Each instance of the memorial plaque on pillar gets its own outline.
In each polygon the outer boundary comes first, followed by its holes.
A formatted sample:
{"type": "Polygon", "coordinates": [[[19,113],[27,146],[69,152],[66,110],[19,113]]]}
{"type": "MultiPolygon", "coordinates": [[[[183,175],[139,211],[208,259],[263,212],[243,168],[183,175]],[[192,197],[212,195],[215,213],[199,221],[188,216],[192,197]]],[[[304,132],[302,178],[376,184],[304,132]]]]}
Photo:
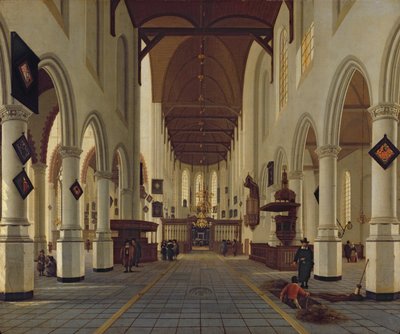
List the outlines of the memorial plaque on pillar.
{"type": "Polygon", "coordinates": [[[143,210],[146,214],[149,210],[148,205],[147,207],[146,204],[143,208],[143,210]]]}
{"type": "Polygon", "coordinates": [[[319,204],[319,186],[315,189],[314,194],[314,196],[318,204],[319,204]]]}
{"type": "Polygon", "coordinates": [[[163,217],[163,203],[161,202],[156,201],[152,202],[152,217],[163,217]]]}
{"type": "Polygon", "coordinates": [[[76,179],[75,182],[71,185],[70,190],[76,200],[78,200],[81,196],[83,193],[83,191],[78,181],[76,179]]]}
{"type": "Polygon", "coordinates": [[[39,89],[38,74],[38,65],[40,60],[16,32],[11,32],[11,61],[12,65],[11,82],[11,95],[34,113],[38,114],[38,93],[39,89]]]}
{"type": "Polygon", "coordinates": [[[163,194],[163,180],[161,179],[152,179],[152,193],[155,194],[163,194]]]}
{"type": "Polygon", "coordinates": [[[31,151],[29,144],[24,134],[23,134],[12,144],[17,155],[19,159],[23,165],[30,159],[32,154],[31,151]]]}
{"type": "Polygon", "coordinates": [[[13,181],[18,191],[22,198],[23,199],[25,199],[34,188],[29,178],[24,169],[13,179],[13,181]]]}
{"type": "Polygon", "coordinates": [[[394,144],[388,139],[386,133],[383,138],[369,151],[370,156],[384,169],[386,170],[395,159],[396,159],[400,152],[394,144]]]}

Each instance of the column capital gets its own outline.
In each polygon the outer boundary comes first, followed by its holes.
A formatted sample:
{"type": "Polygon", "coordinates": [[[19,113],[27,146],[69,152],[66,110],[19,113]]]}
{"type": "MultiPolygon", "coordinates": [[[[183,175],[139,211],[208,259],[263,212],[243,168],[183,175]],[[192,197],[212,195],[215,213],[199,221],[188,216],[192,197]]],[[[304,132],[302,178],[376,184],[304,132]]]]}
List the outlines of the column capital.
{"type": "Polygon", "coordinates": [[[4,105],[0,106],[0,113],[1,123],[3,123],[10,120],[19,120],[27,122],[32,113],[31,111],[22,105],[18,104],[14,104],[12,105],[4,105]]]}
{"type": "Polygon", "coordinates": [[[95,174],[96,179],[102,179],[111,180],[113,176],[113,173],[112,172],[104,171],[96,171],[95,174]]]}
{"type": "Polygon", "coordinates": [[[133,189],[131,188],[124,188],[122,189],[121,190],[121,195],[128,195],[133,193],[133,189]]]}
{"type": "Polygon", "coordinates": [[[288,176],[289,180],[301,180],[303,179],[303,175],[304,175],[302,171],[292,171],[288,173],[288,176]]]}
{"type": "Polygon", "coordinates": [[[66,158],[71,157],[79,158],[82,151],[80,148],[68,146],[61,146],[59,151],[62,158],[66,158]]]}
{"type": "Polygon", "coordinates": [[[373,121],[380,119],[392,119],[396,121],[398,121],[398,117],[400,112],[400,105],[396,103],[381,103],[379,104],[368,108],[368,110],[371,116],[373,121]]]}
{"type": "Polygon", "coordinates": [[[32,164],[32,166],[31,166],[35,172],[41,173],[44,174],[46,170],[47,166],[46,164],[38,162],[39,163],[32,164]]]}
{"type": "Polygon", "coordinates": [[[330,157],[337,158],[337,156],[341,149],[339,146],[335,145],[324,145],[326,146],[321,146],[316,149],[315,151],[320,159],[326,157],[330,157]]]}

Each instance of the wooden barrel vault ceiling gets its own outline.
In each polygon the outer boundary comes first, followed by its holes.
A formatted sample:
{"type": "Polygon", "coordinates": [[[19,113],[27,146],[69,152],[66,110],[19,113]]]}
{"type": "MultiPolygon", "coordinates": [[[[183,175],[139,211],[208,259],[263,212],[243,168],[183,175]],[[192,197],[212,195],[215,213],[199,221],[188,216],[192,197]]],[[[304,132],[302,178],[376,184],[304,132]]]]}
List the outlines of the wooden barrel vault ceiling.
{"type": "MultiPolygon", "coordinates": [[[[134,27],[138,28],[139,48],[139,82],[140,80],[140,62],[149,53],[150,59],[153,98],[153,102],[161,103],[164,121],[175,158],[183,163],[194,165],[211,165],[227,159],[234,139],[234,132],[242,112],[242,100],[245,69],[249,51],[253,42],[258,42],[270,56],[273,51],[273,27],[281,5],[284,1],[289,9],[292,24],[293,12],[293,0],[286,1],[280,0],[124,0],[134,27]]],[[[111,34],[115,36],[115,10],[122,0],[111,0],[111,34]]],[[[291,40],[294,34],[291,23],[291,40]]]]}

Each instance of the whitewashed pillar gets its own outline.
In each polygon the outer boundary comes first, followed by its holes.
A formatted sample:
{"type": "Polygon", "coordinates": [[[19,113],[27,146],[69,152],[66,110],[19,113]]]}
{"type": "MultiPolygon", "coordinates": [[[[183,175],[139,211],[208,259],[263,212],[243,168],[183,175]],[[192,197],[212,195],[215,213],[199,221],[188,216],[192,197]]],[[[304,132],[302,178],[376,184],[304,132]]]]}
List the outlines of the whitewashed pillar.
{"type": "Polygon", "coordinates": [[[301,205],[297,209],[296,216],[297,214],[296,227],[296,235],[294,241],[293,239],[293,244],[300,245],[300,240],[303,239],[303,206],[302,208],[303,202],[303,171],[293,171],[288,174],[289,182],[289,188],[296,193],[296,203],[298,203],[301,205]]]}
{"type": "MultiPolygon", "coordinates": [[[[400,297],[400,246],[399,223],[397,219],[397,162],[395,159],[385,171],[376,161],[372,161],[371,172],[371,182],[372,200],[370,228],[370,235],[366,241],[366,257],[369,261],[366,272],[366,291],[367,297],[379,300],[392,300],[400,297]]],[[[396,146],[398,141],[398,118],[400,110],[400,104],[380,104],[369,109],[372,119],[372,147],[386,135],[389,140],[396,146]]]]}
{"type": "Polygon", "coordinates": [[[34,253],[33,240],[29,238],[28,231],[29,223],[27,217],[27,200],[23,200],[13,182],[14,177],[22,171],[23,166],[14,150],[12,145],[22,134],[27,132],[27,123],[31,113],[30,111],[21,105],[4,105],[0,107],[0,111],[2,130],[1,160],[2,168],[2,217],[0,227],[0,300],[11,301],[28,299],[33,297],[34,279],[34,253]]]}
{"type": "Polygon", "coordinates": [[[121,209],[120,215],[121,219],[132,219],[133,209],[133,190],[128,188],[123,188],[120,193],[121,195],[120,204],[121,202],[121,209]]]}
{"type": "Polygon", "coordinates": [[[45,180],[46,170],[47,166],[42,163],[37,163],[32,166],[34,173],[34,178],[33,183],[35,188],[34,191],[34,255],[39,254],[39,251],[43,249],[46,253],[47,244],[46,239],[46,222],[45,213],[46,215],[45,180]]]}
{"type": "Polygon", "coordinates": [[[110,200],[109,189],[109,185],[112,178],[112,173],[97,171],[95,175],[97,183],[97,196],[98,210],[96,236],[95,240],[93,242],[93,271],[98,272],[105,272],[113,270],[113,242],[111,236],[109,213],[109,206],[110,200]]]}
{"type": "Polygon", "coordinates": [[[57,280],[64,283],[77,282],[83,280],[85,271],[84,252],[84,244],[82,236],[82,230],[79,219],[80,217],[79,212],[80,208],[79,203],[75,198],[70,190],[71,185],[79,178],[79,161],[82,150],[78,148],[64,146],[60,148],[60,154],[62,158],[62,224],[60,230],[60,238],[57,242],[57,280]]]}
{"type": "Polygon", "coordinates": [[[338,237],[338,229],[336,220],[337,202],[337,156],[341,148],[333,144],[320,147],[315,150],[319,157],[319,216],[318,235],[314,242],[314,278],[319,280],[328,281],[334,281],[341,280],[342,276],[342,245],[341,241],[338,237]]]}

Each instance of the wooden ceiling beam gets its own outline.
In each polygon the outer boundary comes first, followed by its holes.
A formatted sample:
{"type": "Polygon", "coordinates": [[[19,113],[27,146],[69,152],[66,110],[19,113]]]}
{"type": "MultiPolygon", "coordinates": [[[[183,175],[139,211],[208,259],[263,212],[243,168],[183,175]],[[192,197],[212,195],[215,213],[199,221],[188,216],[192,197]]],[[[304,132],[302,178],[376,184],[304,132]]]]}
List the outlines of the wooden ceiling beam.
{"type": "Polygon", "coordinates": [[[180,103],[175,102],[173,103],[163,103],[164,106],[168,109],[164,114],[165,118],[169,113],[178,108],[195,109],[200,110],[201,108],[208,109],[223,109],[228,111],[234,115],[238,117],[241,113],[241,108],[238,106],[219,105],[215,104],[208,104],[202,105],[190,103],[180,103]]]}
{"type": "Polygon", "coordinates": [[[182,115],[178,116],[169,116],[165,117],[165,126],[167,126],[174,120],[178,120],[182,119],[193,120],[201,121],[212,120],[218,120],[218,119],[227,121],[234,125],[236,128],[237,124],[237,118],[235,117],[228,117],[221,115],[216,115],[200,116],[196,117],[196,116],[185,115],[182,115]]]}

